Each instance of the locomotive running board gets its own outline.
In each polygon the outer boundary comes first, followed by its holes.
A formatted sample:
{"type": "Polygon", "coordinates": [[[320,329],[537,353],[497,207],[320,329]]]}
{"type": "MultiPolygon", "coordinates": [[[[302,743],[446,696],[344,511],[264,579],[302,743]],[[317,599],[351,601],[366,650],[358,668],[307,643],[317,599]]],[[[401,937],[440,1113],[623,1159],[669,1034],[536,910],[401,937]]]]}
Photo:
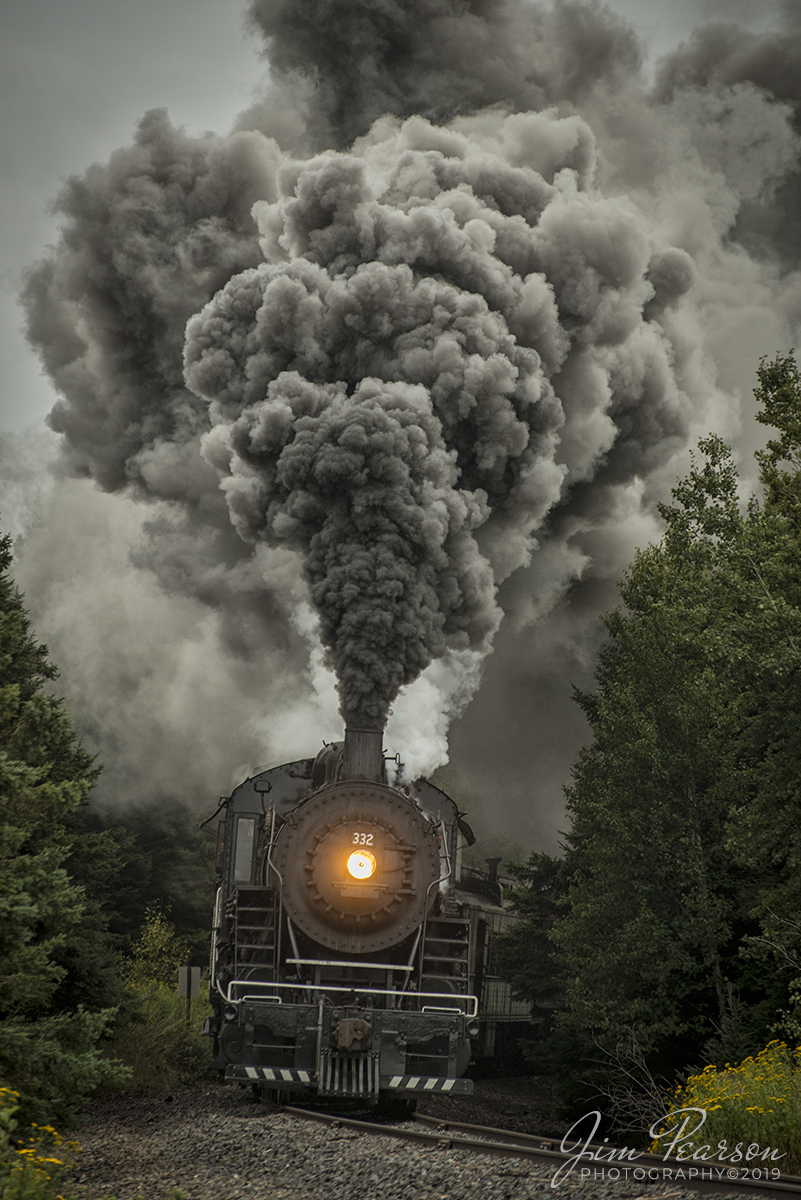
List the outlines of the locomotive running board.
{"type": "Polygon", "coordinates": [[[473,1093],[474,1088],[473,1081],[469,1079],[459,1078],[425,1077],[409,1076],[382,1076],[380,1080],[380,1089],[407,1092],[439,1092],[468,1095],[473,1093]]]}

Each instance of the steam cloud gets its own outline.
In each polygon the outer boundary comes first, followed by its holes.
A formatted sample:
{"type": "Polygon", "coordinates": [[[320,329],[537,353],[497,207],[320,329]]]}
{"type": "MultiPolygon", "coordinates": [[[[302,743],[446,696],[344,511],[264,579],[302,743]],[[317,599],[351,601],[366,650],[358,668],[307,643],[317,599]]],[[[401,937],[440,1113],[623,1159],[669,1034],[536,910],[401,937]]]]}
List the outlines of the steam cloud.
{"type": "MultiPolygon", "coordinates": [[[[143,117],[133,145],[68,183],[58,202],[65,221],[61,245],[31,273],[25,294],[30,336],[61,396],[49,422],[62,437],[61,475],[88,477],[120,505],[149,501],[126,518],[140,590],[144,567],[161,590],[145,602],[185,613],[212,686],[229,670],[220,775],[245,760],[307,752],[338,723],[319,649],[337,674],[340,710],[349,721],[385,722],[412,775],[446,761],[448,721],[468,710],[454,728],[454,765],[478,792],[491,785],[505,816],[527,802],[539,770],[532,729],[560,747],[545,802],[558,811],[558,785],[581,733],[578,719],[555,721],[553,695],[589,668],[597,634],[589,632],[635,546],[657,535],[653,500],[666,496],[687,445],[712,425],[748,445],[747,396],[758,357],[792,345],[799,326],[801,27],[791,11],[782,34],[755,36],[733,26],[707,27],[662,63],[650,93],[643,80],[641,47],[629,26],[598,4],[484,0],[252,0],[247,11],[272,68],[265,92],[227,137],[189,137],[156,110],[143,117]],[[493,640],[483,686],[468,709],[493,640]]],[[[20,557],[22,576],[40,580],[50,541],[44,528],[31,527],[20,557]]],[[[109,683],[104,695],[85,699],[85,714],[127,712],[124,687],[109,683]]],[[[118,791],[153,786],[131,766],[118,791]]],[[[69,621],[63,621],[62,666],[70,661],[69,621]]]]}

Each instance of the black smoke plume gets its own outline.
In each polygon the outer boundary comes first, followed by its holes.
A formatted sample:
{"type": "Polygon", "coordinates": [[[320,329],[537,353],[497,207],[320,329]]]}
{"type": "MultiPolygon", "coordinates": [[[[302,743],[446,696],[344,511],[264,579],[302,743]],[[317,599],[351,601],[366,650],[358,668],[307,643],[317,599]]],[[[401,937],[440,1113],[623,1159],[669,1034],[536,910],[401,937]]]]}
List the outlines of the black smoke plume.
{"type": "Polygon", "coordinates": [[[630,27],[608,9],[574,0],[561,0],[550,9],[522,0],[311,0],[250,0],[247,10],[251,25],[263,39],[272,77],[265,102],[242,116],[242,125],[255,122],[283,142],[293,138],[307,149],[347,147],[380,117],[421,115],[439,123],[495,105],[509,111],[540,110],[560,100],[579,106],[598,84],[618,84],[640,70],[643,51],[630,27]],[[285,116],[288,104],[295,120],[285,116]]]}
{"type": "MultiPolygon", "coordinates": [[[[559,810],[559,786],[581,730],[564,717],[570,680],[591,666],[595,619],[635,547],[658,534],[654,502],[667,494],[688,444],[712,425],[737,434],[757,357],[793,343],[801,311],[795,263],[799,155],[796,21],[790,13],[777,72],[770,73],[771,38],[728,27],[703,30],[662,65],[651,93],[642,76],[643,51],[631,27],[600,4],[559,0],[550,7],[523,0],[251,0],[247,13],[271,68],[264,92],[228,137],[186,135],[158,111],[144,116],[132,145],[67,184],[57,203],[64,221],[60,245],[31,272],[25,295],[30,335],[60,396],[49,423],[63,437],[59,476],[88,478],[123,507],[137,581],[156,580],[141,610],[181,612],[187,660],[203,663],[209,690],[235,678],[218,725],[220,766],[291,756],[335,731],[320,652],[336,675],[345,718],[384,723],[413,773],[445,762],[448,721],[465,713],[455,730],[456,766],[508,816],[530,803],[540,737],[549,741],[547,805],[559,810]],[[498,653],[470,708],[493,639],[498,653]]],[[[94,697],[86,674],[84,717],[127,763],[142,762],[129,733],[145,699],[131,664],[94,697]]],[[[47,536],[33,527],[21,559],[30,579],[46,576],[47,536]]],[[[121,783],[121,792],[153,784],[140,764],[121,783]]],[[[64,616],[62,662],[81,644],[64,616]]],[[[151,763],[179,756],[173,736],[151,763]]],[[[151,633],[134,615],[143,656],[151,633]]],[[[181,773],[207,787],[209,770],[181,773]]],[[[79,504],[74,482],[57,491],[79,504]]]]}
{"type": "MultiPolygon", "coordinates": [[[[756,35],[742,30],[734,23],[717,23],[697,30],[688,42],[665,59],[658,74],[656,95],[660,103],[670,104],[683,95],[692,95],[717,99],[717,111],[722,115],[735,98],[751,89],[787,106],[792,114],[792,128],[801,135],[801,8],[792,0],[785,0],[785,28],[779,31],[756,35]]],[[[772,256],[783,271],[801,267],[801,166],[796,162],[770,196],[761,195],[746,198],[737,216],[733,230],[733,235],[760,257],[772,256]]]]}

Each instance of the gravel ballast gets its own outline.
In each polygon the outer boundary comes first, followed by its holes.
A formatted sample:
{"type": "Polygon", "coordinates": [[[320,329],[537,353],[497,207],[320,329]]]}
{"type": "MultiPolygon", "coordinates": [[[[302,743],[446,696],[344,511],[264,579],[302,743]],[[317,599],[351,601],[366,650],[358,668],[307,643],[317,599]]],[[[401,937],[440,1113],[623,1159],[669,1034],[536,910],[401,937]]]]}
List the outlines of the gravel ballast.
{"type": "MultiPolygon", "coordinates": [[[[647,1184],[630,1179],[617,1182],[582,1180],[577,1169],[554,1190],[550,1185],[552,1170],[520,1159],[486,1158],[463,1150],[430,1148],[294,1118],[269,1104],[256,1104],[248,1092],[237,1088],[211,1085],[173,1093],[172,1097],[118,1094],[93,1101],[86,1112],[87,1123],[76,1136],[82,1150],[70,1186],[84,1198],[112,1195],[119,1200],[168,1200],[178,1189],[189,1200],[476,1200],[546,1200],[623,1200],[627,1197],[696,1196],[672,1184],[647,1184]]],[[[455,1105],[453,1119],[466,1119],[455,1105]]]]}

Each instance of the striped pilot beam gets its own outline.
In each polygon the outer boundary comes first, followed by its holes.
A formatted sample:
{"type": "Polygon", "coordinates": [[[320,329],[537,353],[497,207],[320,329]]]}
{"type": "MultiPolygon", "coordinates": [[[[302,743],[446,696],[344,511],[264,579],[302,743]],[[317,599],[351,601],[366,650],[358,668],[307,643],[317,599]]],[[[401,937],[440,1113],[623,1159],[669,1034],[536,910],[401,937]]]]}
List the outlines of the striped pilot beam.
{"type": "Polygon", "coordinates": [[[255,1081],[269,1081],[290,1083],[297,1082],[308,1084],[313,1082],[313,1073],[306,1070],[257,1067],[242,1067],[233,1069],[232,1078],[245,1078],[255,1081]]]}
{"type": "MultiPolygon", "coordinates": [[[[467,1079],[417,1076],[384,1076],[378,1081],[380,1088],[397,1091],[424,1091],[469,1094],[473,1092],[473,1082],[467,1079]]],[[[228,1078],[264,1082],[314,1084],[318,1082],[317,1072],[299,1069],[240,1066],[231,1066],[227,1073],[228,1078]]],[[[370,1091],[376,1084],[371,1080],[370,1091]]],[[[332,1089],[329,1081],[326,1090],[332,1089]]]]}
{"type": "Polygon", "coordinates": [[[434,1077],[394,1076],[386,1080],[382,1078],[381,1086],[394,1090],[413,1091],[434,1091],[468,1093],[472,1093],[473,1089],[472,1081],[463,1079],[434,1077]]]}

